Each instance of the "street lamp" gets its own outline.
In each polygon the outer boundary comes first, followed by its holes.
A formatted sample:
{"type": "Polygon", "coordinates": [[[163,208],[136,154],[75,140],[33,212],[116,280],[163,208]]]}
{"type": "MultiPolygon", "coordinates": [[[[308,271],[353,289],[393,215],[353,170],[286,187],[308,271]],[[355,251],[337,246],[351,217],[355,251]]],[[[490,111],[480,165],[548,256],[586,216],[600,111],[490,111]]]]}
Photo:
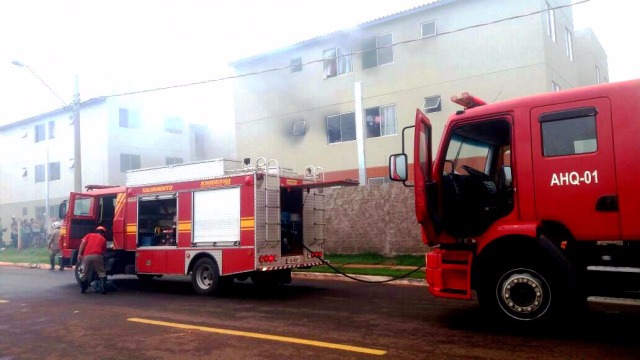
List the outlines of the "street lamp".
{"type": "MultiPolygon", "coordinates": [[[[74,192],[80,192],[82,187],[81,168],[80,133],[80,126],[79,124],[80,116],[79,112],[80,108],[80,103],[78,77],[76,75],[74,94],[71,109],[73,113],[74,137],[74,192]]],[[[49,227],[49,168],[49,147],[47,143],[46,148],[46,161],[44,169],[45,183],[45,218],[46,230],[48,233],[49,227]]],[[[20,61],[15,60],[11,63],[16,66],[26,68],[30,72],[61,101],[65,108],[69,108],[70,106],[43,80],[28,66],[20,61]]]]}

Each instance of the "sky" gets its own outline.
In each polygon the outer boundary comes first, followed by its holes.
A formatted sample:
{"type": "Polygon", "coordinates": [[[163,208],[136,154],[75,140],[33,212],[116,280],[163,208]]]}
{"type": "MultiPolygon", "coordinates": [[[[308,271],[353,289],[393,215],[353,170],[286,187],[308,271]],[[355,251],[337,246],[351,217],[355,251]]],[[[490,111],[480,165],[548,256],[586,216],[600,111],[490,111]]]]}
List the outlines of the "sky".
{"type": "MultiPolygon", "coordinates": [[[[0,2],[0,125],[16,121],[55,109],[71,101],[74,90],[74,78],[78,77],[81,99],[220,78],[228,73],[227,65],[232,61],[282,47],[423,4],[426,0],[249,0],[219,1],[115,0],[111,1],[77,0],[23,0],[0,2]],[[19,61],[29,68],[14,66],[11,61],[19,61]],[[52,89],[56,96],[38,78],[52,89]]],[[[610,82],[640,77],[640,51],[629,39],[635,36],[629,33],[640,9],[640,2],[621,0],[593,0],[573,7],[575,29],[592,28],[608,55],[610,82]]],[[[229,82],[220,81],[178,90],[167,90],[154,94],[172,103],[192,110],[192,115],[206,121],[221,108],[213,101],[221,91],[230,94],[229,82]],[[209,104],[200,110],[187,104],[209,104]]],[[[234,98],[231,93],[227,102],[234,98]]]]}

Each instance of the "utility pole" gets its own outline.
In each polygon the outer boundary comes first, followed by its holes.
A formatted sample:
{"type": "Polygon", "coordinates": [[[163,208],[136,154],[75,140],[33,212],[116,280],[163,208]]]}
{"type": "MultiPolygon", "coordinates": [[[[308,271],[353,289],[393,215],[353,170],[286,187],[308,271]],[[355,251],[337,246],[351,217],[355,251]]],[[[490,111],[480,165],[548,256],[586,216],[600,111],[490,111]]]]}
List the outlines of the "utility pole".
{"type": "Polygon", "coordinates": [[[75,77],[75,88],[72,105],[73,115],[74,143],[74,192],[81,192],[82,190],[81,148],[80,123],[80,105],[79,82],[77,74],[75,77]]]}
{"type": "Polygon", "coordinates": [[[364,129],[363,120],[362,97],[362,86],[360,80],[354,83],[354,98],[355,102],[354,106],[355,110],[355,125],[356,135],[357,153],[359,177],[359,182],[360,186],[366,185],[366,166],[364,146],[364,129]]]}

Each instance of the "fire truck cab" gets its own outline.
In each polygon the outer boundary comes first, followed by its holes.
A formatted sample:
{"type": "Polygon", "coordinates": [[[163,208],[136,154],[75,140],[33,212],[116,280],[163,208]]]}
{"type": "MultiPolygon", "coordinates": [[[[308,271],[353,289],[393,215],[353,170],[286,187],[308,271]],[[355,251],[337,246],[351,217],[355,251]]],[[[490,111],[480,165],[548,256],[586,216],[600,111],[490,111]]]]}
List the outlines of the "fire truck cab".
{"type": "Polygon", "coordinates": [[[322,264],[323,245],[326,240],[324,225],[324,188],[330,186],[357,185],[357,181],[342,181],[324,182],[321,167],[308,166],[303,177],[280,167],[277,161],[260,158],[254,165],[222,159],[128,171],[126,175],[126,186],[88,186],[86,192],[70,194],[69,200],[60,206],[60,216],[65,219],[61,229],[62,265],[75,266],[77,281],[83,269],[77,260],[79,246],[83,237],[101,224],[107,229],[107,253],[105,259],[107,275],[132,274],[146,280],[165,275],[191,275],[193,286],[198,293],[209,294],[236,279],[244,280],[248,278],[259,285],[291,282],[291,268],[305,268],[322,264]]]}
{"type": "Polygon", "coordinates": [[[634,297],[640,287],[640,194],[636,183],[640,175],[640,143],[636,138],[640,131],[640,79],[542,94],[490,104],[468,94],[452,97],[465,108],[448,118],[438,152],[432,157],[430,120],[420,110],[416,111],[412,169],[408,165],[406,150],[390,156],[389,168],[391,180],[407,182],[411,175],[414,179],[416,217],[421,226],[423,242],[433,248],[427,254],[426,278],[431,294],[442,298],[471,299],[474,290],[481,305],[504,318],[519,323],[543,322],[568,313],[591,300],[634,297]]]}

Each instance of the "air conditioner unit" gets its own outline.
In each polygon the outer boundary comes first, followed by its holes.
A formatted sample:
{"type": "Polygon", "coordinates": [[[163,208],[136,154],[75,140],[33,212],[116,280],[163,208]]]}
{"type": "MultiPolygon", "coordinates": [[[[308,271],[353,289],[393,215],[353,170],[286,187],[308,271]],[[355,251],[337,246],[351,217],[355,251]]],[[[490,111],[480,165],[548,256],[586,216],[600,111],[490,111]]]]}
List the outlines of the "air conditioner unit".
{"type": "Polygon", "coordinates": [[[296,121],[293,125],[293,130],[292,132],[293,136],[301,136],[305,134],[305,121],[303,120],[299,120],[301,121],[296,121]]]}

